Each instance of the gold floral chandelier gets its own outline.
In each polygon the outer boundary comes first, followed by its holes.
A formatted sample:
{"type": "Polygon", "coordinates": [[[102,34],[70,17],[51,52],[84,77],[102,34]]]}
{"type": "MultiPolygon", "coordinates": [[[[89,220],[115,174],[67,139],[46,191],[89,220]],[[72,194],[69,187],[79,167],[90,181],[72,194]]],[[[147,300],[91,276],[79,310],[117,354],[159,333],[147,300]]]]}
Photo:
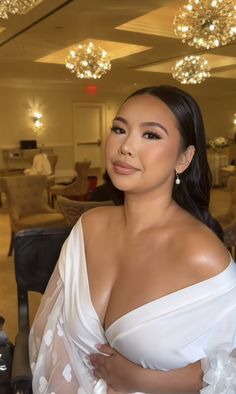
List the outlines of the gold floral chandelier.
{"type": "Polygon", "coordinates": [[[74,49],[70,51],[66,59],[65,63],[67,68],[79,78],[95,79],[99,79],[103,75],[109,71],[111,67],[110,59],[106,51],[100,47],[95,45],[91,42],[88,44],[80,44],[74,49]]]}
{"type": "Polygon", "coordinates": [[[8,18],[8,13],[13,14],[25,14],[29,9],[33,7],[42,0],[0,0],[0,17],[6,19],[8,18]]]}
{"type": "Polygon", "coordinates": [[[210,75],[207,59],[206,61],[203,57],[197,56],[187,56],[182,59],[176,62],[175,66],[173,68],[173,77],[177,80],[182,84],[198,84],[202,82],[207,78],[211,76],[210,75]]]}
{"type": "Polygon", "coordinates": [[[236,38],[236,5],[235,0],[189,0],[187,5],[180,8],[179,13],[175,17],[174,21],[175,33],[183,42],[191,46],[198,48],[202,47],[208,49],[218,47],[222,45],[225,45],[235,38],[236,38]]]}

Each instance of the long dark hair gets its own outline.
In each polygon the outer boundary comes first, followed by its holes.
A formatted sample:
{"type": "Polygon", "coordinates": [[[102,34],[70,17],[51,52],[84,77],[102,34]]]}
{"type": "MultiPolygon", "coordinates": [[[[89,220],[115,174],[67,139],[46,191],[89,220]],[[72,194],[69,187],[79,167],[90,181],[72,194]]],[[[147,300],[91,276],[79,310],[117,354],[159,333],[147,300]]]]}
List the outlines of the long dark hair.
{"type": "Polygon", "coordinates": [[[181,135],[182,145],[183,151],[190,145],[195,146],[195,154],[188,168],[180,175],[181,183],[178,185],[174,184],[173,191],[173,199],[182,207],[208,226],[223,241],[223,231],[219,223],[213,218],[209,212],[210,194],[212,183],[212,178],[207,159],[205,130],[202,115],[199,107],[195,100],[187,93],[181,89],[171,86],[159,86],[147,87],[136,91],[129,96],[125,101],[132,97],[142,95],[150,95],[158,98],[165,103],[175,116],[178,124],[178,129],[181,135]]]}

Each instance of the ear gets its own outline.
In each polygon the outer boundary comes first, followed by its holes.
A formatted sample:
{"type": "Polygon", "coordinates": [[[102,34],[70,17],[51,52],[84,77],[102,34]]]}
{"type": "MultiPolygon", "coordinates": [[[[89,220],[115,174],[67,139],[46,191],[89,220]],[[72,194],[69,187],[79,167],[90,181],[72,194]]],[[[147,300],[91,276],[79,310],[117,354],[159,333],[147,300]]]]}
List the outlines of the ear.
{"type": "Polygon", "coordinates": [[[176,172],[179,174],[183,173],[188,167],[190,164],[195,153],[195,148],[193,145],[189,145],[185,151],[180,153],[180,154],[177,165],[176,166],[176,172]]]}

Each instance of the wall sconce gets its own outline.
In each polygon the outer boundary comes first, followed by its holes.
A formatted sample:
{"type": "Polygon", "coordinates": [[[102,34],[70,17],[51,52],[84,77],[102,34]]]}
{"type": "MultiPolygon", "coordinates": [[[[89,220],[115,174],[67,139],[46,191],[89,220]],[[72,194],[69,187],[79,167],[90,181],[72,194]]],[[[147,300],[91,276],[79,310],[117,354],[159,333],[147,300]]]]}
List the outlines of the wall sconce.
{"type": "Polygon", "coordinates": [[[33,115],[34,131],[35,132],[37,132],[43,129],[42,116],[43,116],[42,114],[38,112],[34,112],[33,115]]]}
{"type": "Polygon", "coordinates": [[[236,112],[233,117],[233,123],[236,127],[236,112]]]}

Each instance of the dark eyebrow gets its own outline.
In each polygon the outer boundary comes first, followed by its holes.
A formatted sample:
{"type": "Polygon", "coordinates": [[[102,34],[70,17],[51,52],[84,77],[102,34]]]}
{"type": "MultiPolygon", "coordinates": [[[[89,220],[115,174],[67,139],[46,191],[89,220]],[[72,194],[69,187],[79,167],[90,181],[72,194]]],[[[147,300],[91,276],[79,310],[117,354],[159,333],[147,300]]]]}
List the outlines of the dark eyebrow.
{"type": "Polygon", "coordinates": [[[122,122],[126,124],[128,124],[127,120],[125,118],[118,116],[114,118],[113,121],[117,120],[122,122]]]}
{"type": "MultiPolygon", "coordinates": [[[[168,132],[167,130],[163,125],[158,122],[144,122],[140,124],[142,125],[140,126],[152,126],[161,128],[168,136],[168,132]]],[[[114,121],[117,120],[122,122],[126,124],[128,124],[127,120],[124,118],[120,116],[118,116],[114,118],[114,121]]]]}
{"type": "Polygon", "coordinates": [[[161,128],[168,136],[168,132],[166,128],[161,124],[157,122],[144,122],[140,124],[142,125],[140,126],[152,126],[161,128]]]}

